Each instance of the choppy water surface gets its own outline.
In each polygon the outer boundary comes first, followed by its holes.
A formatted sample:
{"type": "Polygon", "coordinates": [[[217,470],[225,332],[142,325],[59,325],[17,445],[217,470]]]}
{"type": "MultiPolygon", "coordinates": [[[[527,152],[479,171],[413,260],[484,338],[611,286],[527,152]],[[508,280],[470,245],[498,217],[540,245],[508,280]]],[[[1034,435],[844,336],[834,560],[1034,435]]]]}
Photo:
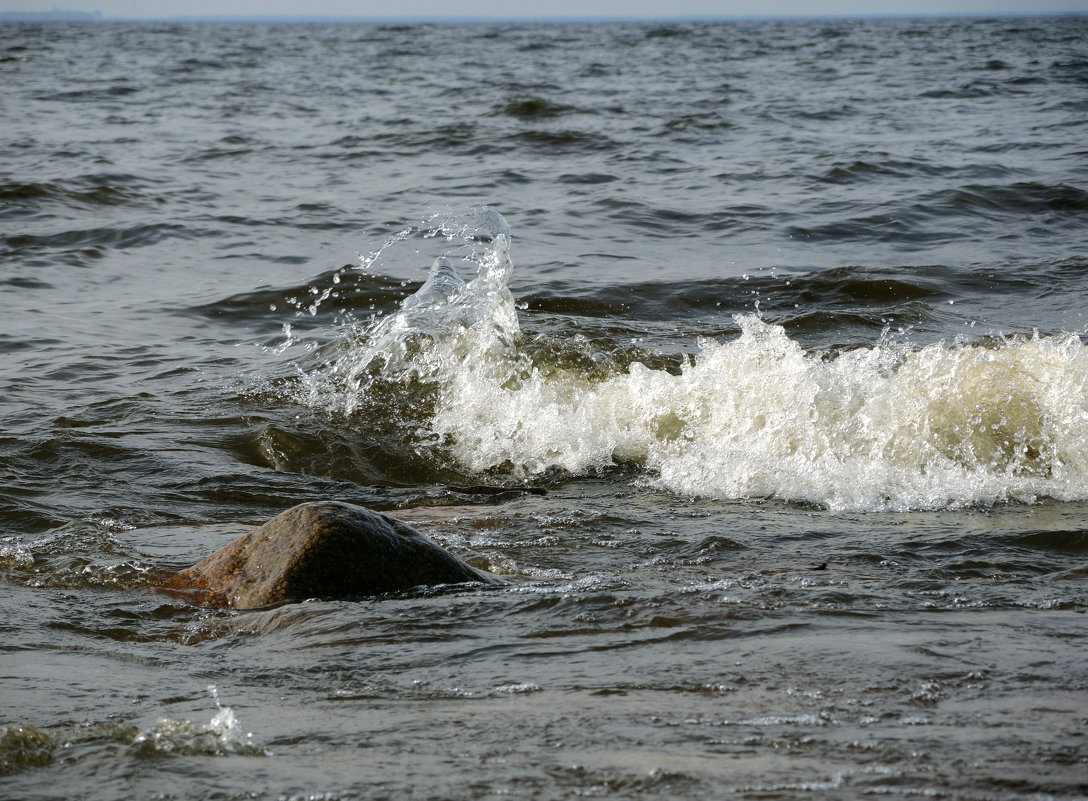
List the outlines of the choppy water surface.
{"type": "Polygon", "coordinates": [[[1068,570],[1088,563],[1088,23],[1084,18],[658,24],[382,26],[109,24],[0,25],[0,260],[0,575],[0,796],[14,798],[824,798],[1066,799],[1088,796],[1088,673],[1083,656],[1088,577],[1068,570]],[[506,586],[226,613],[195,609],[153,590],[161,579],[293,504],[329,497],[397,514],[461,557],[506,579],[506,586]]]}

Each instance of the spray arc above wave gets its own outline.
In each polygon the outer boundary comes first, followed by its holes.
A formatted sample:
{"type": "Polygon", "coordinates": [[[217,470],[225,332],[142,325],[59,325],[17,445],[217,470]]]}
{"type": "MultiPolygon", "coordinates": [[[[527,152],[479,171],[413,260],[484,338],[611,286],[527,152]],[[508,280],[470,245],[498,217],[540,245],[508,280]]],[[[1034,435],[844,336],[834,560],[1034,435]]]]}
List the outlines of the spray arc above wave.
{"type": "MultiPolygon", "coordinates": [[[[442,238],[445,252],[433,259],[427,278],[417,291],[403,300],[395,312],[358,328],[354,326],[336,356],[304,374],[299,396],[306,403],[337,414],[350,415],[359,411],[385,385],[410,382],[441,385],[443,376],[481,353],[499,352],[499,363],[516,355],[515,340],[520,330],[513,298],[507,285],[514,266],[509,253],[510,231],[500,213],[486,207],[459,214],[448,212],[430,216],[422,228],[424,239],[442,238]],[[467,282],[460,274],[475,268],[476,276],[467,282]]],[[[409,228],[397,233],[362,261],[362,270],[368,270],[386,250],[405,242],[416,230],[409,228]]]]}
{"type": "Polygon", "coordinates": [[[599,475],[617,466],[635,467],[644,482],[682,495],[737,499],[775,498],[833,509],[863,511],[952,508],[1048,498],[1088,499],[1088,458],[1080,444],[1088,439],[1088,354],[1077,335],[1020,337],[918,347],[886,335],[872,345],[834,351],[807,352],[785,329],[752,313],[734,316],[741,334],[730,341],[701,340],[677,369],[650,366],[647,359],[603,359],[590,370],[569,354],[580,348],[575,330],[565,339],[521,332],[515,302],[507,286],[512,270],[509,230],[499,213],[486,209],[438,219],[429,235],[443,237],[448,250],[435,258],[425,283],[393,313],[355,331],[337,356],[303,375],[299,390],[310,404],[344,414],[390,414],[418,453],[444,461],[462,474],[502,482],[599,475]],[[477,272],[469,281],[460,277],[466,268],[477,272]]]}

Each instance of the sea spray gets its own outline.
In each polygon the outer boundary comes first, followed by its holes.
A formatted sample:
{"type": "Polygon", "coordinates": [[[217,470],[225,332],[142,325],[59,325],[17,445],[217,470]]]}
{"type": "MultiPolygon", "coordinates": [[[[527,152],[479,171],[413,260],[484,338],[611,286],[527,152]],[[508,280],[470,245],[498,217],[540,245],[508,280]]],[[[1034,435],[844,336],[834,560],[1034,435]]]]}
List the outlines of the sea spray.
{"type": "MultiPolygon", "coordinates": [[[[507,362],[518,362],[515,344],[519,329],[513,298],[507,286],[513,267],[509,252],[510,231],[504,219],[495,211],[485,207],[462,213],[444,212],[430,216],[421,228],[424,239],[440,238],[446,245],[445,252],[434,259],[425,282],[415,293],[404,299],[396,313],[375,320],[363,327],[349,329],[347,346],[337,349],[335,357],[304,373],[296,394],[306,405],[322,407],[335,414],[350,415],[367,408],[368,401],[380,400],[382,388],[394,384],[440,384],[465,361],[482,358],[504,370],[507,362]],[[458,270],[477,272],[473,280],[465,281],[458,270]]],[[[369,270],[385,250],[407,239],[413,229],[405,229],[389,239],[381,248],[362,259],[361,269],[369,270]]]]}

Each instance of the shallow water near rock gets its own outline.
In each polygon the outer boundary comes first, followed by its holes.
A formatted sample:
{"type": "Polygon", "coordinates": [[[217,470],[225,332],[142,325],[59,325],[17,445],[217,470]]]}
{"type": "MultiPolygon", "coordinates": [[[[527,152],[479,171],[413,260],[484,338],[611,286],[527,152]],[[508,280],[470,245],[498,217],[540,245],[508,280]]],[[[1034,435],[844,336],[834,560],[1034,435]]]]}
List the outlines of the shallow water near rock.
{"type": "Polygon", "coordinates": [[[3,126],[0,364],[0,797],[21,799],[824,798],[1074,799],[1088,795],[1086,628],[1088,546],[1088,361],[1085,351],[1087,23],[1077,18],[650,24],[300,25],[0,24],[3,126]],[[298,502],[329,499],[364,505],[399,518],[501,583],[234,611],[196,607],[155,590],[168,577],[298,502]]]}

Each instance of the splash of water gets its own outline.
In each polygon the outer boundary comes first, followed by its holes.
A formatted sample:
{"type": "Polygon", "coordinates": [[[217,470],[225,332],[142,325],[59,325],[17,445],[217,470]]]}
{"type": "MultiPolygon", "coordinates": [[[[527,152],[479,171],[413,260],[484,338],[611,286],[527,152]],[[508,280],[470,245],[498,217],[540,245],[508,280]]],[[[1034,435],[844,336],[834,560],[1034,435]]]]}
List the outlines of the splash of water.
{"type": "Polygon", "coordinates": [[[512,269],[509,230],[496,211],[485,209],[435,220],[435,233],[467,253],[456,263],[447,253],[435,259],[425,284],[395,312],[364,331],[336,358],[303,376],[299,389],[307,403],[349,415],[390,385],[413,388],[428,401],[414,412],[415,435],[467,473],[528,481],[557,470],[578,476],[625,464],[640,467],[644,481],[680,494],[734,499],[777,498],[842,510],[934,509],[1017,501],[1088,498],[1088,352],[1077,336],[1034,336],[917,348],[886,337],[871,346],[835,353],[808,353],[780,327],[751,314],[735,317],[742,334],[728,343],[704,340],[678,373],[635,362],[604,373],[565,366],[564,353],[529,357],[520,346],[517,312],[507,285],[512,269]],[[477,270],[472,280],[461,279],[458,267],[477,270]]]}
{"type": "MultiPolygon", "coordinates": [[[[364,330],[356,343],[334,360],[309,373],[301,384],[303,402],[351,415],[382,385],[410,382],[443,384],[445,376],[467,362],[480,360],[496,369],[510,371],[507,362],[518,362],[515,345],[519,329],[513,298],[507,286],[513,267],[510,255],[510,231],[503,217],[491,208],[478,208],[463,214],[444,212],[430,217],[426,238],[442,237],[447,245],[447,252],[433,260],[428,277],[418,291],[404,300],[396,313],[380,319],[364,330]],[[475,270],[475,278],[465,281],[456,266],[464,271],[475,270]],[[456,265],[449,255],[461,252],[456,265]]],[[[363,268],[369,268],[380,251],[363,260],[363,268]]],[[[391,240],[381,250],[396,243],[391,240]]]]}
{"type": "Polygon", "coordinates": [[[218,711],[207,725],[163,717],[152,727],[137,734],[132,741],[132,748],[136,753],[147,755],[166,753],[221,755],[234,753],[256,755],[267,755],[266,751],[253,744],[253,735],[245,730],[231,708],[221,705],[216,685],[209,685],[208,690],[212,696],[218,711]]]}

